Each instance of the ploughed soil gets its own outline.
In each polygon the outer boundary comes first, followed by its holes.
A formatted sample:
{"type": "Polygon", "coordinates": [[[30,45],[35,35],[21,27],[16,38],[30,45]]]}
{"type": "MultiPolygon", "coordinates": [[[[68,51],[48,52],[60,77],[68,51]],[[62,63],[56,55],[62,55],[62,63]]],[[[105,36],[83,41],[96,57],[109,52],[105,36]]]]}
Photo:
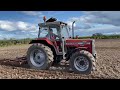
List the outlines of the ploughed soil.
{"type": "Polygon", "coordinates": [[[74,74],[73,72],[69,72],[67,67],[61,66],[55,67],[51,67],[50,70],[40,70],[30,69],[25,60],[27,59],[23,56],[26,56],[26,52],[28,48],[31,45],[19,45],[15,46],[1,47],[0,50],[0,78],[3,79],[120,79],[120,39],[98,39],[100,40],[96,40],[95,45],[96,45],[97,57],[98,57],[96,65],[97,70],[88,75],[74,74]]]}

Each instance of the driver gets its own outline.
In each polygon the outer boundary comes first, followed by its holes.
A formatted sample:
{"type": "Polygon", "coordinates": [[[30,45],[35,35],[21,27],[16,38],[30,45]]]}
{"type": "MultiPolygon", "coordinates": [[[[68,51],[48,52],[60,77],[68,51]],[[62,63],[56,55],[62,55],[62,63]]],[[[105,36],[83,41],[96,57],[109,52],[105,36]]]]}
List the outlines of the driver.
{"type": "Polygon", "coordinates": [[[58,38],[59,36],[55,34],[54,34],[52,29],[50,29],[50,34],[47,34],[46,38],[47,37],[51,39],[51,40],[55,40],[57,36],[58,38]]]}
{"type": "Polygon", "coordinates": [[[49,33],[45,36],[50,39],[59,51],[59,47],[60,49],[61,47],[57,45],[56,41],[56,37],[58,37],[60,40],[60,36],[57,35],[53,33],[53,29],[50,28],[50,33],[49,33]]]}

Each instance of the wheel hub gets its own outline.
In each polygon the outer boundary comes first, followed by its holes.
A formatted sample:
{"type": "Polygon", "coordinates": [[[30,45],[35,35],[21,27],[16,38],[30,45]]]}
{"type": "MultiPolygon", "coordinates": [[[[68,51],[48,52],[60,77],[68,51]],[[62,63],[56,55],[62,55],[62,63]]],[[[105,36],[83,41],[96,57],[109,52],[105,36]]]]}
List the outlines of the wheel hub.
{"type": "Polygon", "coordinates": [[[78,63],[82,66],[86,63],[84,61],[80,61],[80,63],[78,63]]]}
{"type": "Polygon", "coordinates": [[[34,50],[31,54],[30,61],[31,59],[32,64],[38,67],[43,65],[44,63],[45,57],[44,53],[40,50],[34,50]]]}
{"type": "Polygon", "coordinates": [[[38,56],[37,59],[40,59],[40,56],[38,56]]]}
{"type": "Polygon", "coordinates": [[[35,60],[38,62],[40,62],[44,60],[44,56],[43,53],[37,53],[35,56],[35,60]]]}
{"type": "Polygon", "coordinates": [[[79,71],[86,71],[88,69],[89,65],[89,63],[86,57],[82,56],[80,56],[76,58],[74,62],[74,64],[75,68],[79,71]]]}

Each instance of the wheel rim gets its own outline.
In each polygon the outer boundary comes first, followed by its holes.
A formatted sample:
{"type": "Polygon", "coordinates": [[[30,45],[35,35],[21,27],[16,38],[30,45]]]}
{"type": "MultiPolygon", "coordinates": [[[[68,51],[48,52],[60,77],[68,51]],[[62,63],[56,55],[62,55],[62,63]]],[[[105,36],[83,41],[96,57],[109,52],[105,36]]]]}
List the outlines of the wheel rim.
{"type": "Polygon", "coordinates": [[[41,67],[45,62],[45,56],[44,52],[38,49],[36,49],[32,51],[30,55],[30,60],[33,65],[37,67],[41,67]]]}
{"type": "Polygon", "coordinates": [[[83,56],[77,56],[79,57],[75,58],[74,63],[75,68],[79,71],[86,71],[89,67],[89,62],[87,58],[83,56]]]}

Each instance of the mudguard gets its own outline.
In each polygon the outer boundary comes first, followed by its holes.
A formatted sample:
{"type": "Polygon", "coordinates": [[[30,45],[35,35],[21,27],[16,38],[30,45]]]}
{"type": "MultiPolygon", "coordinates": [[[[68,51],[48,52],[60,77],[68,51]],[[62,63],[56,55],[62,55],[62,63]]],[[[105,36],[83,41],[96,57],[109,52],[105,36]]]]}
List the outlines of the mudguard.
{"type": "Polygon", "coordinates": [[[45,42],[49,44],[49,45],[53,45],[53,43],[49,40],[47,38],[43,38],[39,39],[40,38],[33,40],[28,44],[37,43],[44,43],[45,42]]]}
{"type": "Polygon", "coordinates": [[[51,47],[51,48],[56,55],[61,55],[63,53],[59,53],[57,49],[56,49],[54,45],[49,39],[45,38],[39,38],[35,40],[32,40],[29,44],[37,43],[41,43],[46,45],[50,47],[51,47]]]}

